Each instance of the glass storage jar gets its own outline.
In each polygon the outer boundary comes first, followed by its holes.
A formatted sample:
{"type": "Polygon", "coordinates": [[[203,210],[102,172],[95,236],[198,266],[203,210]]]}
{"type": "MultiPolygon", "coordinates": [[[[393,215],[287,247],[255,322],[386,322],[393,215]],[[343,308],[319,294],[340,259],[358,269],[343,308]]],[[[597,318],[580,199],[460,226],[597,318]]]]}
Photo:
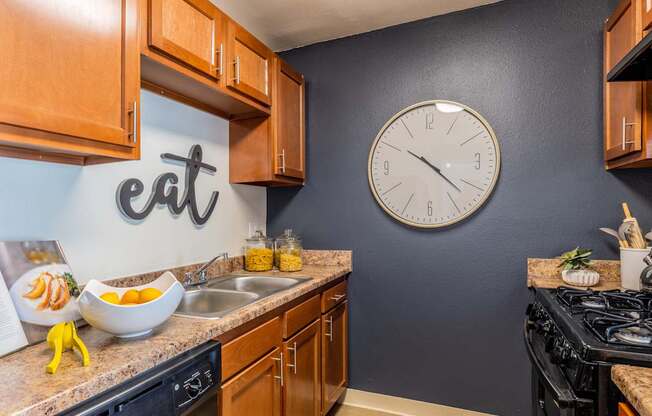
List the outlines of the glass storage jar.
{"type": "Polygon", "coordinates": [[[276,241],[275,259],[276,265],[281,272],[289,272],[302,270],[302,246],[301,239],[290,229],[286,229],[282,235],[276,241]]]}
{"type": "Polygon", "coordinates": [[[250,238],[246,239],[245,252],[245,269],[248,271],[267,271],[272,270],[274,261],[272,241],[265,236],[261,231],[256,231],[256,234],[250,238]]]}

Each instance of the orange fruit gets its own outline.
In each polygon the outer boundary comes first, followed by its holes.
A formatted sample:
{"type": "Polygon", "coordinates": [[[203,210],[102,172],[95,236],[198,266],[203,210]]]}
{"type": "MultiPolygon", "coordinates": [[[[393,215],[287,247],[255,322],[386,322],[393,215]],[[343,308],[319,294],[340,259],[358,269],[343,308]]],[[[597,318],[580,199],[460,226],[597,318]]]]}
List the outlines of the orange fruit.
{"type": "Polygon", "coordinates": [[[127,291],[122,295],[122,297],[120,303],[124,305],[127,304],[135,304],[139,302],[139,291],[135,289],[131,289],[127,291]]]}
{"type": "Polygon", "coordinates": [[[133,303],[121,303],[121,306],[136,306],[139,304],[135,303],[131,302],[133,303]]]}
{"type": "Polygon", "coordinates": [[[140,291],[139,296],[139,303],[146,303],[151,301],[161,296],[163,293],[159,290],[155,288],[145,288],[140,291]]]}
{"type": "Polygon", "coordinates": [[[115,304],[120,304],[120,299],[117,293],[115,292],[106,292],[100,296],[101,299],[108,303],[115,304]]]}

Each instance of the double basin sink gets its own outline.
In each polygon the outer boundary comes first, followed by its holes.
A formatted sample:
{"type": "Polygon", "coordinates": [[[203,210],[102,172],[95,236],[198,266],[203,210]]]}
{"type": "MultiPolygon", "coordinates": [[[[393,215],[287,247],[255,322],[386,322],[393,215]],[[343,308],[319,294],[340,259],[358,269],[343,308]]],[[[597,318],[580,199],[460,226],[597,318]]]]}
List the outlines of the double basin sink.
{"type": "Polygon", "coordinates": [[[217,319],[235,310],[284,290],[294,287],[311,279],[307,277],[280,277],[261,275],[230,275],[221,278],[210,280],[200,287],[187,290],[175,313],[177,315],[209,319],[217,319]]]}

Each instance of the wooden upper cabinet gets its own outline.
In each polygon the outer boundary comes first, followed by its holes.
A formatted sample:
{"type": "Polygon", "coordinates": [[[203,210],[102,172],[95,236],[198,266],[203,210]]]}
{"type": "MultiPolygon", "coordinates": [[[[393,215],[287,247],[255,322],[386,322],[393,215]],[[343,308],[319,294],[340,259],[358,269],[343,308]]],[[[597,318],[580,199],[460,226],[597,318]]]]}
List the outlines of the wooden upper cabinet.
{"type": "Polygon", "coordinates": [[[226,83],[228,87],[261,102],[266,105],[270,105],[272,100],[271,95],[271,76],[273,52],[266,46],[234,21],[229,19],[227,25],[227,49],[228,63],[226,72],[226,83]]]}
{"type": "Polygon", "coordinates": [[[305,179],[305,84],[303,75],[295,71],[279,57],[275,58],[273,88],[274,92],[273,119],[273,131],[274,173],[278,175],[301,179],[305,179]]]}
{"type": "Polygon", "coordinates": [[[230,120],[230,182],[235,183],[271,186],[302,186],[305,178],[305,86],[304,77],[279,58],[275,56],[272,79],[273,100],[271,117],[260,117],[230,120]]]}
{"type": "Polygon", "coordinates": [[[332,407],[342,394],[348,382],[348,346],[347,333],[348,329],[347,316],[347,302],[344,302],[326,314],[322,316],[322,414],[325,415],[332,407]]]}
{"type": "Polygon", "coordinates": [[[319,416],[321,408],[320,353],[320,321],[316,320],[296,335],[284,343],[284,357],[286,357],[283,395],[284,411],[284,416],[319,416]]]}
{"type": "Polygon", "coordinates": [[[139,97],[140,81],[138,43],[138,0],[73,0],[65,2],[58,0],[4,0],[0,6],[0,49],[3,55],[3,63],[0,67],[0,136],[1,154],[36,159],[83,164],[119,159],[139,158],[139,97]]]}
{"type": "Polygon", "coordinates": [[[605,24],[604,39],[604,75],[605,79],[604,96],[604,145],[605,161],[611,161],[641,151],[642,147],[643,121],[642,109],[643,105],[643,82],[622,82],[610,83],[606,82],[607,73],[633,48],[642,37],[639,0],[622,0],[615,11],[605,24]]]}
{"type": "Polygon", "coordinates": [[[149,28],[148,39],[150,47],[166,54],[183,64],[215,79],[219,78],[224,58],[223,27],[223,16],[218,9],[206,0],[149,0],[149,28]]]}
{"type": "Polygon", "coordinates": [[[219,416],[241,416],[245,415],[268,416],[281,416],[281,374],[282,370],[281,365],[282,358],[281,351],[277,348],[257,362],[221,386],[219,405],[220,409],[219,416]]]}
{"type": "Polygon", "coordinates": [[[643,26],[643,30],[649,30],[652,26],[652,0],[643,0],[642,14],[643,26]]]}

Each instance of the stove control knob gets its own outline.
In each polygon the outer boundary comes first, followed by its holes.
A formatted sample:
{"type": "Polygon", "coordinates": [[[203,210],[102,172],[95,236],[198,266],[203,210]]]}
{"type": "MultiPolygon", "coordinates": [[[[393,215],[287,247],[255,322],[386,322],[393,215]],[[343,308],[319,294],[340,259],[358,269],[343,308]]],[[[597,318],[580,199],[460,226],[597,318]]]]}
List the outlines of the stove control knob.
{"type": "Polygon", "coordinates": [[[202,385],[201,380],[197,377],[194,378],[188,381],[188,383],[184,386],[187,393],[190,398],[193,399],[197,397],[201,391],[202,385]]]}

